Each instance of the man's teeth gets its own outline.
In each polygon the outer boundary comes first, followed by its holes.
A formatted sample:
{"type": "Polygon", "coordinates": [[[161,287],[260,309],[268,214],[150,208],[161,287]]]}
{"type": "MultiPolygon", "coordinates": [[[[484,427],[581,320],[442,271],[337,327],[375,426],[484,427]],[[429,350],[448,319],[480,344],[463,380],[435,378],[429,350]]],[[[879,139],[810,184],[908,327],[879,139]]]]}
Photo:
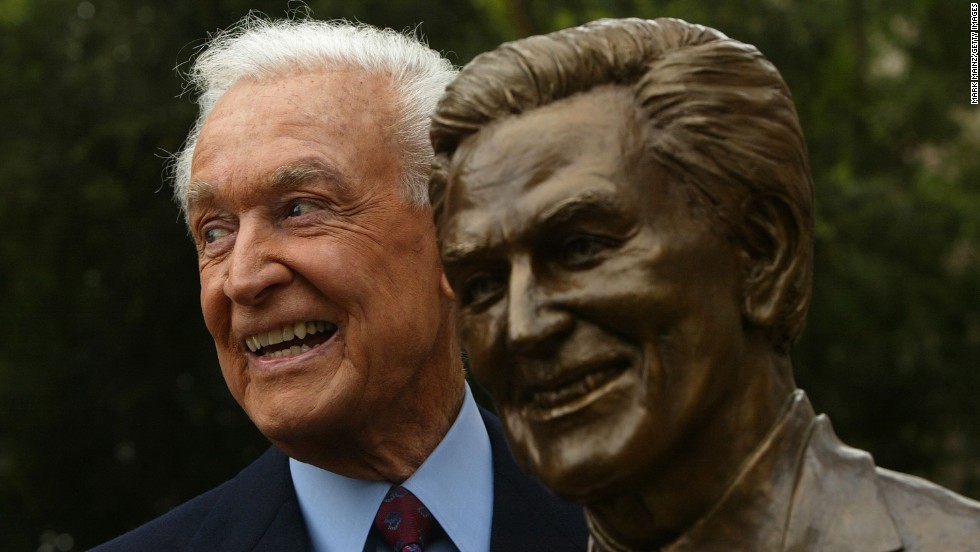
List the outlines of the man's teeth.
{"type": "MultiPolygon", "coordinates": [[[[288,325],[270,331],[247,337],[246,342],[249,349],[254,353],[259,349],[271,345],[275,345],[298,338],[302,339],[309,335],[325,332],[332,332],[336,329],[336,325],[325,321],[307,321],[288,325]]],[[[268,355],[273,358],[307,351],[310,347],[303,345],[295,345],[287,349],[274,352],[268,355]]]]}
{"type": "Polygon", "coordinates": [[[267,355],[262,355],[272,358],[277,358],[285,356],[293,355],[297,355],[310,350],[310,347],[305,344],[301,346],[291,346],[290,348],[272,352],[267,355]]]}

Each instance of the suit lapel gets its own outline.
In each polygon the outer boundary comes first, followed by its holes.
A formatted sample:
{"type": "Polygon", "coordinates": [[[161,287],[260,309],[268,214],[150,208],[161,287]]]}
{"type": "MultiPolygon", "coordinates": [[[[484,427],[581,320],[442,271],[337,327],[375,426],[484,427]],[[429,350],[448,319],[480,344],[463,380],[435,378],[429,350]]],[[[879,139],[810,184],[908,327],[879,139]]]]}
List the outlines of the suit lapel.
{"type": "MultiPolygon", "coordinates": [[[[267,452],[227,484],[221,496],[207,515],[187,549],[191,552],[284,552],[310,552],[311,546],[289,472],[287,457],[272,446],[267,452]]],[[[493,458],[494,476],[493,520],[491,530],[491,552],[511,552],[515,550],[581,551],[585,549],[587,533],[580,506],[561,501],[540,483],[522,472],[513,459],[498,419],[481,407],[481,412],[490,440],[493,458]]]]}
{"type": "Polygon", "coordinates": [[[561,501],[539,482],[525,474],[516,464],[506,441],[498,418],[481,407],[480,411],[489,434],[493,457],[494,479],[493,517],[491,531],[491,552],[510,552],[517,550],[579,551],[586,549],[587,535],[583,514],[580,506],[561,501]]]}
{"type": "Polygon", "coordinates": [[[272,446],[266,453],[229,482],[225,491],[206,517],[188,548],[189,551],[200,552],[220,550],[224,552],[254,551],[259,552],[303,552],[311,550],[306,527],[299,508],[289,471],[287,457],[272,446]]]}

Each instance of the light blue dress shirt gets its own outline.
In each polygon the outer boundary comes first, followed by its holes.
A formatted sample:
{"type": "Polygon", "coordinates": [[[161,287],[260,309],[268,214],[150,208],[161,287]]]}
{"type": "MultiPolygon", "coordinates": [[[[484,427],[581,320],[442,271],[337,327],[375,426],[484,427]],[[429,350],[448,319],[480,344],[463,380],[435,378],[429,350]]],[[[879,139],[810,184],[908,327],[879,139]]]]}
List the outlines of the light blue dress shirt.
{"type": "MultiPolygon", "coordinates": [[[[463,405],[450,430],[433,452],[412,476],[402,484],[422,501],[442,527],[449,539],[443,538],[425,547],[427,552],[489,552],[493,499],[493,478],[492,455],[488,434],[471,391],[467,384],[463,405]]],[[[309,532],[314,552],[391,551],[388,547],[370,532],[375,514],[392,483],[385,481],[367,481],[348,478],[289,458],[289,466],[300,507],[309,532]]]]}

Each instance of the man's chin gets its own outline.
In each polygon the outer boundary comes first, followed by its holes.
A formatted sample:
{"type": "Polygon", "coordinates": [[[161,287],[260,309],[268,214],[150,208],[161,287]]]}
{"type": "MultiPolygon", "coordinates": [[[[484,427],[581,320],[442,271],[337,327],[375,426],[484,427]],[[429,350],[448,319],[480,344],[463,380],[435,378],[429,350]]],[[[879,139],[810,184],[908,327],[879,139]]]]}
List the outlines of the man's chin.
{"type": "Polygon", "coordinates": [[[330,450],[334,449],[330,444],[330,440],[322,436],[313,436],[309,432],[291,431],[285,431],[280,429],[264,431],[260,428],[261,432],[275,447],[288,456],[301,462],[322,467],[324,457],[329,455],[330,450]]]}
{"type": "Polygon", "coordinates": [[[313,438],[317,434],[322,433],[323,422],[289,412],[278,410],[271,412],[263,410],[254,412],[245,410],[249,417],[260,433],[279,448],[290,447],[313,438]]]}

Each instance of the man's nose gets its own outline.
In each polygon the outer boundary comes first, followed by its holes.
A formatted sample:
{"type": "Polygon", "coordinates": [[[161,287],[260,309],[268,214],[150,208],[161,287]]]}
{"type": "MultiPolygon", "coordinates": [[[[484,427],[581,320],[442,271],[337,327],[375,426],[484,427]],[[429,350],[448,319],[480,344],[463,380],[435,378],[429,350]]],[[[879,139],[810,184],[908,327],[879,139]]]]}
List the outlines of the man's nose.
{"type": "Polygon", "coordinates": [[[511,269],[507,298],[507,334],[508,344],[511,350],[529,355],[550,353],[567,335],[573,324],[573,316],[562,308],[551,289],[536,278],[530,262],[525,261],[514,264],[511,269]]]}
{"type": "Polygon", "coordinates": [[[224,291],[227,297],[237,304],[253,306],[261,303],[277,288],[289,283],[293,277],[291,269],[286,265],[282,257],[282,243],[271,231],[262,229],[259,225],[243,223],[239,227],[233,248],[228,257],[228,268],[224,285],[224,291]]]}

